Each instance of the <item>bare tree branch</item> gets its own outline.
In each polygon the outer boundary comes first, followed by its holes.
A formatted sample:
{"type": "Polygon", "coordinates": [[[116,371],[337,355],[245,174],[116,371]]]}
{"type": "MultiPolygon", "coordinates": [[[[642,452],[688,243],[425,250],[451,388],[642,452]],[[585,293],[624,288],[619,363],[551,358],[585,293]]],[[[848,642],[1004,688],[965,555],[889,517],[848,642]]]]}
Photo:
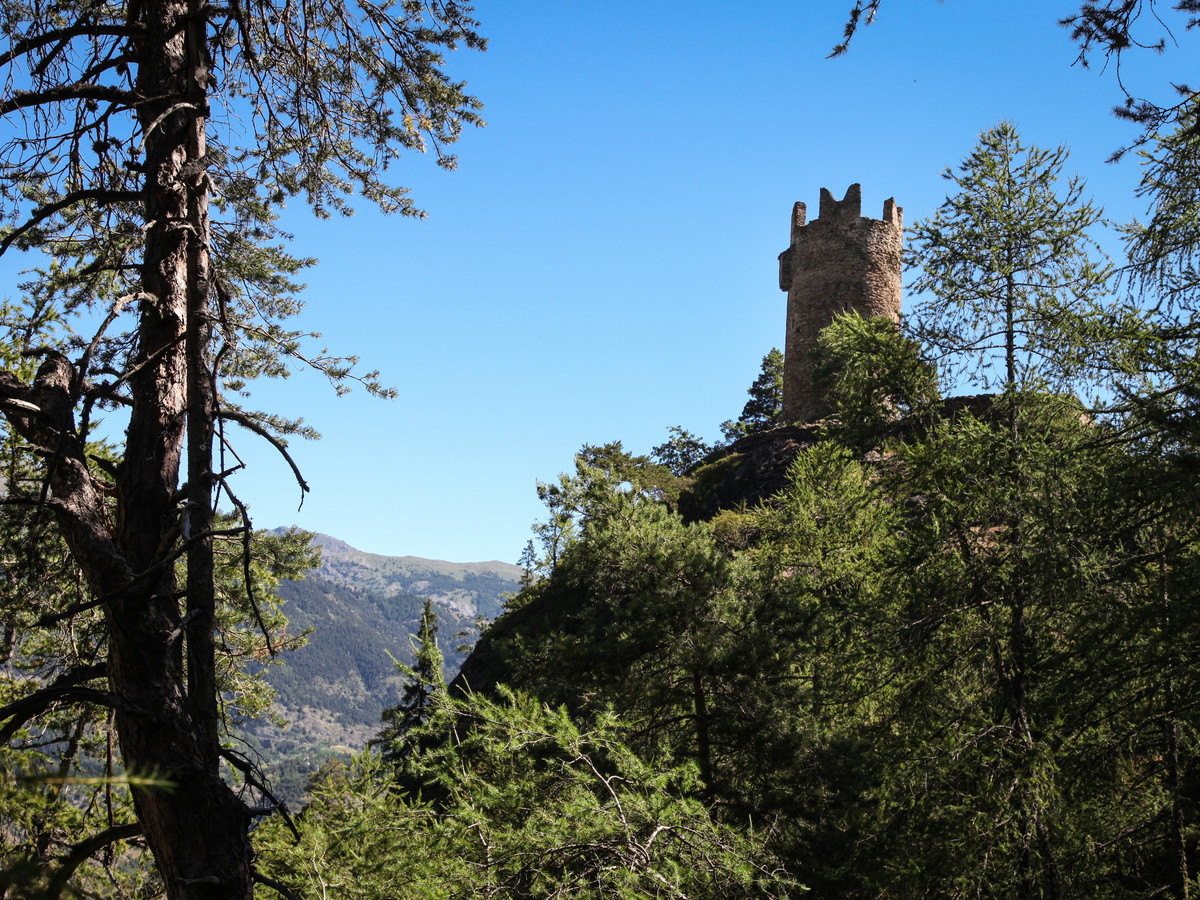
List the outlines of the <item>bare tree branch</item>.
{"type": "Polygon", "coordinates": [[[28,54],[57,41],[68,41],[78,37],[105,36],[134,37],[143,30],[133,25],[123,25],[91,23],[46,31],[17,42],[10,51],[0,54],[0,65],[7,65],[19,57],[28,54]]]}
{"type": "Polygon", "coordinates": [[[300,896],[295,893],[278,881],[255,870],[252,875],[254,881],[272,889],[287,900],[301,900],[300,896]]]}
{"type": "Polygon", "coordinates": [[[48,104],[76,100],[95,100],[118,104],[132,108],[148,100],[133,92],[110,86],[85,83],[75,83],[36,91],[14,91],[9,99],[0,104],[0,117],[18,110],[48,104]]]}
{"type": "Polygon", "coordinates": [[[0,743],[7,743],[18,730],[31,719],[59,701],[94,703],[116,709],[121,701],[110,692],[80,686],[81,682],[104,676],[106,669],[103,663],[66,673],[49,686],[35,692],[0,709],[0,721],[10,720],[0,731],[0,743]]]}
{"type": "Polygon", "coordinates": [[[78,867],[96,852],[116,842],[138,836],[143,833],[143,828],[138,822],[113,827],[76,844],[64,858],[62,864],[49,881],[46,896],[49,900],[58,900],[68,881],[78,867]]]}
{"type": "Polygon", "coordinates": [[[255,766],[247,759],[232,749],[224,748],[220,752],[221,757],[243,773],[248,783],[259,791],[271,802],[272,806],[268,812],[279,811],[298,842],[301,837],[290,815],[285,802],[276,797],[258,776],[255,766]]]}
{"type": "Polygon", "coordinates": [[[271,443],[280,454],[287,461],[302,492],[307,493],[310,489],[303,477],[301,471],[288,452],[284,443],[254,419],[239,411],[231,408],[223,408],[218,411],[218,418],[227,419],[241,425],[271,443]]]}

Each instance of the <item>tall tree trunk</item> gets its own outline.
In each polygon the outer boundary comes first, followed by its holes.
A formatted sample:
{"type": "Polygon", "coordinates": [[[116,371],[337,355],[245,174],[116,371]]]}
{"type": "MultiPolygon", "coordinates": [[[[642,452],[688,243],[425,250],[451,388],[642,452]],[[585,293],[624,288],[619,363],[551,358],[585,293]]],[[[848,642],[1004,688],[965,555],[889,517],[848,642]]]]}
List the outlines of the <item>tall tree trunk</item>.
{"type": "Polygon", "coordinates": [[[706,693],[702,674],[696,669],[692,674],[692,683],[694,714],[696,725],[696,748],[701,780],[707,793],[711,793],[713,789],[713,774],[709,728],[709,716],[707,706],[706,693]]]}
{"type": "Polygon", "coordinates": [[[148,224],[142,271],[143,290],[153,298],[140,303],[139,368],[131,380],[132,405],[125,456],[118,483],[120,516],[115,542],[134,577],[108,601],[111,687],[121,702],[116,717],[124,763],[132,773],[167,778],[172,789],[135,789],[135,806],[172,900],[250,898],[252,885],[247,810],[219,776],[212,652],[211,541],[201,536],[211,532],[211,483],[206,455],[211,452],[211,396],[204,391],[211,378],[203,363],[207,350],[208,239],[204,131],[206,75],[203,0],[148,0],[141,7],[145,38],[139,55],[138,90],[149,99],[138,111],[145,142],[145,219],[148,224]],[[188,486],[186,528],[190,537],[187,618],[181,616],[172,556],[181,532],[178,478],[186,428],[190,438],[189,471],[199,479],[188,486]],[[187,638],[187,691],[183,648],[187,638]]]}
{"type": "MultiPolygon", "coordinates": [[[[210,239],[207,172],[200,167],[187,179],[188,231],[186,349],[187,381],[187,503],[191,532],[184,536],[187,542],[187,658],[188,692],[191,711],[201,735],[206,769],[219,766],[219,729],[214,632],[216,622],[214,581],[213,534],[214,525],[212,457],[216,402],[215,377],[210,361],[212,340],[210,239]]],[[[189,0],[188,80],[189,115],[188,158],[202,164],[206,154],[206,91],[209,74],[209,61],[205,43],[201,0],[189,0]]]]}

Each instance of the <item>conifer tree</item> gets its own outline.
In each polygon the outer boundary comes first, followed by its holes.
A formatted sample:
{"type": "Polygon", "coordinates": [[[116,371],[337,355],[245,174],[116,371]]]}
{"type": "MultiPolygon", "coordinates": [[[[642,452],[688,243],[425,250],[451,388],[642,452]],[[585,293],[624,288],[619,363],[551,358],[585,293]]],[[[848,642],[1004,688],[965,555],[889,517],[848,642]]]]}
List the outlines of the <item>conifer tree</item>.
{"type": "Polygon", "coordinates": [[[956,189],[931,217],[912,226],[905,261],[920,271],[912,291],[930,295],[913,310],[917,334],[932,350],[950,376],[964,375],[985,389],[1000,386],[1007,392],[1039,382],[1068,385],[1074,374],[1061,366],[1073,336],[1065,326],[1074,312],[1089,306],[1105,293],[1112,269],[1095,244],[1090,231],[1101,222],[1101,210],[1083,197],[1084,183],[1077,177],[1062,179],[1068,151],[1062,147],[1047,151],[1023,144],[1013,124],[1003,122],[983,131],[974,150],[955,170],[947,169],[944,176],[956,189]]]}
{"type": "Polygon", "coordinates": [[[384,726],[378,735],[370,741],[370,745],[380,747],[385,761],[395,766],[403,760],[409,748],[408,738],[410,733],[430,717],[438,693],[445,688],[443,669],[443,655],[437,643],[438,621],[432,599],[426,598],[418,632],[414,641],[415,663],[411,667],[394,659],[398,671],[405,679],[399,702],[383,711],[381,716],[384,726]]]}
{"type": "Polygon", "coordinates": [[[1200,335],[1200,130],[1200,99],[1181,111],[1175,127],[1155,136],[1139,154],[1143,173],[1138,192],[1149,204],[1148,217],[1126,226],[1125,234],[1130,260],[1130,295],[1121,315],[1110,317],[1115,327],[1093,329],[1092,337],[1107,350],[1106,361],[1121,399],[1131,408],[1144,430],[1153,433],[1160,451],[1194,469],[1200,468],[1200,353],[1196,352],[1200,335]]]}
{"type": "Polygon", "coordinates": [[[661,755],[651,764],[629,748],[630,728],[609,712],[587,722],[538,697],[502,688],[495,699],[479,694],[439,698],[433,718],[419,729],[419,750],[411,762],[439,801],[432,805],[397,787],[377,756],[366,752],[354,761],[347,777],[331,778],[319,786],[306,815],[297,822],[298,838],[273,821],[256,833],[263,863],[275,881],[298,896],[325,896],[336,885],[339,897],[369,900],[382,897],[418,900],[496,897],[596,900],[646,897],[781,900],[804,892],[764,847],[768,829],[750,832],[720,821],[694,795],[698,789],[696,767],[661,755]]]}
{"type": "Polygon", "coordinates": [[[655,463],[665,466],[676,476],[682,476],[692,467],[705,458],[712,449],[707,443],[680,426],[668,426],[670,437],[666,442],[651,449],[650,457],[655,463]]]}
{"type": "MultiPolygon", "coordinates": [[[[216,578],[218,544],[250,549],[251,526],[227,476],[240,467],[231,449],[238,429],[269,441],[286,456],[286,437],[313,434],[298,423],[243,407],[242,392],[252,378],[280,375],[306,359],[340,385],[355,376],[371,390],[383,391],[372,375],[352,375],[352,360],[302,348],[303,336],[285,323],[297,310],[295,274],[307,264],[283,250],[274,212],[287,197],[302,196],[318,215],[349,211],[346,195],[354,190],[387,211],[420,213],[386,171],[402,151],[433,149],[444,167],[455,163],[444,149],[465,125],[480,124],[477,101],[443,71],[443,51],[484,45],[468,7],[453,0],[381,5],[339,0],[321,5],[245,0],[220,5],[204,0],[96,0],[89,2],[1,0],[0,27],[12,40],[1,56],[0,253],[38,253],[20,298],[4,306],[0,407],[12,443],[33,464],[4,485],[4,502],[36,508],[68,553],[80,590],[62,594],[33,628],[70,623],[83,613],[98,616],[104,637],[95,663],[48,659],[41,678],[0,711],[7,733],[67,702],[110,711],[125,769],[172,784],[133,790],[137,820],[171,898],[249,898],[254,877],[248,834],[250,821],[274,807],[245,759],[222,746],[219,627],[230,606],[216,578]],[[115,409],[126,419],[123,443],[107,454],[95,452],[100,412],[115,409]],[[222,764],[235,766],[251,792],[250,806],[222,777],[222,764]],[[220,502],[239,513],[235,523],[218,522],[220,502]]],[[[254,594],[252,560],[241,563],[244,606],[275,649],[254,594]]],[[[105,834],[80,835],[76,847],[102,853],[105,834]]]]}
{"type": "Polygon", "coordinates": [[[721,429],[726,441],[732,441],[746,434],[777,424],[782,411],[782,392],[784,356],[776,347],[763,357],[760,372],[748,390],[749,397],[738,420],[729,420],[722,424],[721,429]]]}
{"type": "Polygon", "coordinates": [[[939,397],[936,370],[923,356],[919,344],[902,333],[898,324],[885,317],[863,317],[855,310],[838,316],[819,335],[814,376],[820,390],[824,392],[840,425],[839,432],[847,441],[878,438],[889,421],[906,416],[939,397]]]}

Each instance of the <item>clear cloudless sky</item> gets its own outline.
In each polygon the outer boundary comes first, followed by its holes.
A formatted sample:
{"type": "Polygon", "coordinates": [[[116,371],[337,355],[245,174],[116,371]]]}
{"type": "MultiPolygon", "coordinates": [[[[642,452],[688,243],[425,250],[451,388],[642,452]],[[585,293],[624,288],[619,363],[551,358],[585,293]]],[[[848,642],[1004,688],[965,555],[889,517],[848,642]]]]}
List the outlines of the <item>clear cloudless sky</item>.
{"type": "MultiPolygon", "coordinates": [[[[880,216],[884,200],[894,195],[909,223],[930,213],[946,196],[942,172],[970,152],[981,129],[1010,118],[1028,142],[1071,148],[1071,164],[1114,220],[1144,212],[1135,196],[1137,160],[1108,165],[1107,156],[1137,133],[1108,112],[1120,98],[1114,72],[1072,66],[1077,50],[1057,20],[1077,8],[1076,0],[885,0],[878,21],[859,33],[846,56],[828,60],[853,0],[642,0],[476,0],[488,52],[458,51],[446,59],[446,68],[484,102],[487,128],[470,130],[455,147],[459,169],[442,172],[429,157],[406,155],[393,171],[429,216],[422,220],[381,216],[361,202],[354,217],[318,222],[296,199],[284,214],[298,254],[320,258],[308,273],[302,327],[322,333],[319,346],[358,356],[400,392],[397,400],[375,400],[360,390],[339,399],[321,378],[305,374],[257,388],[251,405],[306,419],[324,438],[291,445],[312,489],[298,511],[299,492],[284,462],[253,435],[241,435],[251,469],[237,484],[258,526],[294,525],[334,535],[367,552],[467,561],[517,561],[540,509],[534,484],[569,469],[580,445],[620,439],[628,450],[647,453],[676,424],[713,441],[723,420],[737,417],[765,353],[784,341],[785,296],[777,286],[777,254],[787,246],[791,204],[803,199],[814,216],[821,186],[840,196],[852,182],[862,182],[865,215],[880,216]]],[[[1122,67],[1128,83],[1164,99],[1168,79],[1185,77],[1195,42],[1158,57],[1143,53],[1122,67]]]]}
{"type": "MultiPolygon", "coordinates": [[[[786,247],[792,202],[816,204],[823,185],[840,197],[852,182],[863,183],[864,215],[880,216],[884,199],[894,195],[909,223],[937,208],[949,186],[940,175],[970,152],[981,130],[1007,117],[1029,142],[1071,148],[1071,164],[1114,220],[1138,215],[1136,160],[1105,163],[1136,132],[1109,113],[1120,97],[1114,71],[1073,65],[1077,50],[1057,20],[1078,8],[1074,0],[886,0],[876,23],[860,32],[845,57],[826,58],[841,33],[851,0],[648,0],[636,4],[602,0],[479,0],[475,8],[490,48],[449,54],[446,67],[485,103],[486,129],[470,130],[456,146],[459,168],[446,173],[416,154],[402,159],[394,172],[429,216],[422,220],[380,216],[363,204],[352,218],[317,222],[295,201],[284,218],[300,253],[320,258],[308,274],[303,326],[322,333],[321,346],[358,355],[400,393],[394,402],[355,393],[337,400],[322,379],[303,375],[259,390],[261,407],[304,417],[324,439],[292,445],[312,489],[303,503],[285,465],[260,445],[240,486],[258,526],[295,525],[336,536],[365,551],[465,561],[518,559],[540,509],[534,485],[566,471],[581,444],[621,440],[629,451],[648,452],[676,424],[714,441],[721,422],[738,415],[765,353],[784,341],[785,295],[778,290],[776,255],[786,247]]],[[[1146,53],[1127,60],[1121,73],[1131,87],[1157,94],[1186,67],[1193,45],[1156,57],[1146,53]]]]}

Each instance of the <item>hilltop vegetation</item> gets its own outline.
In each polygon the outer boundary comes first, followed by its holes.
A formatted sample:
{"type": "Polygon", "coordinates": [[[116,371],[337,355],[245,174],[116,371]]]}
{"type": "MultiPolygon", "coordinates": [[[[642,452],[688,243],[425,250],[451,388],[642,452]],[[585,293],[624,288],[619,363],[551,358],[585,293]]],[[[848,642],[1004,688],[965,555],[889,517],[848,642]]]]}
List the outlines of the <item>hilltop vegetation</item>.
{"type": "MultiPolygon", "coordinates": [[[[806,892],[838,898],[1192,898],[1200,881],[1200,94],[1177,83],[1165,103],[1127,94],[1119,115],[1138,124],[1145,220],[1124,225],[1126,260],[1112,267],[1095,242],[1105,218],[1064,166],[1067,152],[1024,145],[1010,122],[991,127],[955,169],[945,203],[911,230],[907,261],[927,295],[905,324],[843,315],[819,334],[820,376],[833,412],[821,422],[779,422],[770,353],[742,419],[721,427],[729,444],[714,453],[682,428],[647,457],[614,443],[584,446],[567,475],[537,487],[547,509],[527,552],[521,585],[447,687],[440,628],[454,622],[423,599],[413,662],[390,673],[362,644],[414,611],[423,588],[471,614],[504,573],[391,568],[362,555],[341,570],[365,587],[282,586],[316,564],[307,534],[255,532],[229,478],[240,468],[234,425],[270,442],[297,473],[286,438],[313,434],[302,422],[246,407],[248,385],[303,364],[386,395],[373,373],[354,374],[354,359],[305,350],[306,334],[289,326],[301,269],[276,221],[284,201],[303,194],[318,214],[347,211],[351,191],[390,211],[419,212],[385,173],[400,150],[441,149],[478,118],[478,102],[442,70],[444,50],[484,46],[467,6],[454,2],[351,5],[155,0],[85,4],[0,0],[7,35],[0,252],[38,250],[50,257],[3,307],[0,382],[5,477],[0,534],[0,896],[155,898],[782,898],[806,892]],[[370,692],[396,694],[368,751],[320,767],[307,807],[291,818],[238,727],[271,712],[270,664],[298,647],[305,622],[329,642],[312,650],[312,677],[281,671],[282,694],[326,730],[362,728],[370,692]],[[112,412],[126,429],[115,445],[96,428],[112,412]],[[970,384],[991,392],[970,402],[939,399],[970,384]]],[[[1084,0],[1067,20],[1081,57],[1113,61],[1199,27],[1200,0],[1084,0]]],[[[844,41],[874,18],[883,0],[855,0],[844,41]]]]}
{"type": "MultiPolygon", "coordinates": [[[[1096,214],[1068,181],[1065,202],[1046,205],[1064,157],[1025,147],[1005,122],[986,133],[939,217],[919,228],[912,257],[938,292],[910,337],[886,320],[843,315],[821,334],[822,377],[836,414],[800,428],[769,415],[725,430],[736,442],[704,457],[682,428],[650,457],[627,453],[619,442],[582,448],[572,472],[538,488],[547,510],[525,559],[533,575],[481,638],[449,690],[427,671],[428,701],[388,734],[382,759],[370,754],[320,784],[297,846],[276,826],[263,830],[260,850],[274,877],[299,893],[335,877],[373,898],[412,877],[413,896],[641,896],[786,897],[803,891],[839,898],[993,897],[998,898],[1188,897],[1196,888],[1200,829],[1200,665],[1200,488],[1191,325],[1111,302],[1108,268],[1087,237],[1096,214]],[[999,389],[988,395],[940,400],[952,370],[999,389]],[[1164,362],[1147,390],[1148,368],[1127,365],[1150,348],[1164,362]],[[1102,386],[1123,402],[1086,408],[1080,398],[1102,386]],[[372,835],[369,856],[359,855],[349,835],[372,835]],[[323,865],[304,875],[300,862],[320,852],[323,865]]],[[[1172,278],[1194,278],[1190,252],[1172,278]]]]}

